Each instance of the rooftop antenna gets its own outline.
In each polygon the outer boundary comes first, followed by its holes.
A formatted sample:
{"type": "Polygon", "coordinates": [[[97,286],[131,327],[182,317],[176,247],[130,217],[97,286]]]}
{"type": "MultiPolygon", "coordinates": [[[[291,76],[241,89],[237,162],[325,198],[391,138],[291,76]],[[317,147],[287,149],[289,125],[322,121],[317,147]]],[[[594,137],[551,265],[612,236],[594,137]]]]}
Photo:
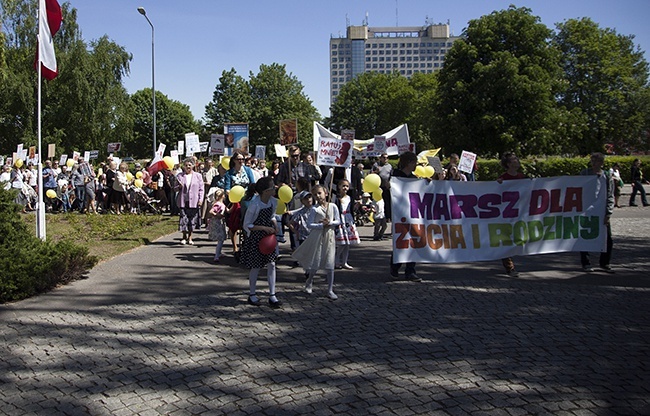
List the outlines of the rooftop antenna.
{"type": "Polygon", "coordinates": [[[369,25],[368,20],[368,12],[366,12],[364,24],[364,26],[368,26],[369,25]]]}
{"type": "Polygon", "coordinates": [[[399,27],[398,20],[398,0],[395,0],[396,6],[396,27],[399,27]]]}
{"type": "Polygon", "coordinates": [[[350,26],[350,20],[348,15],[346,12],[346,28],[350,26]]]}

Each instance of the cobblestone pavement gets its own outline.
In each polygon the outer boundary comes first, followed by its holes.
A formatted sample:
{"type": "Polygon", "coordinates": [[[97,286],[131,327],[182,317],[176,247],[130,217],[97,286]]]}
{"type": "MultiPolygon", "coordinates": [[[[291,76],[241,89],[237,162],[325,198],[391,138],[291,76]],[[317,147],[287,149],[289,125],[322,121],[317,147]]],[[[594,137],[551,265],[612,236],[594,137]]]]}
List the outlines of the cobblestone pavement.
{"type": "MultiPolygon", "coordinates": [[[[417,266],[423,283],[392,281],[386,272],[391,243],[371,241],[371,227],[362,227],[363,244],[351,248],[352,271],[336,271],[338,301],[327,300],[324,279],[317,280],[312,297],[301,292],[301,273],[285,255],[278,265],[278,292],[285,305],[280,310],[246,305],[247,271],[238,267],[229,254],[219,266],[211,262],[214,244],[198,233],[195,246],[179,246],[177,233],[94,267],[86,279],[38,297],[0,307],[0,414],[127,415],[297,414],[566,415],[649,415],[650,411],[650,267],[649,255],[650,208],[621,208],[613,217],[615,274],[581,272],[577,253],[571,253],[515,258],[521,277],[506,278],[499,262],[417,266]]],[[[262,280],[260,293],[266,294],[266,282],[262,280]]]]}

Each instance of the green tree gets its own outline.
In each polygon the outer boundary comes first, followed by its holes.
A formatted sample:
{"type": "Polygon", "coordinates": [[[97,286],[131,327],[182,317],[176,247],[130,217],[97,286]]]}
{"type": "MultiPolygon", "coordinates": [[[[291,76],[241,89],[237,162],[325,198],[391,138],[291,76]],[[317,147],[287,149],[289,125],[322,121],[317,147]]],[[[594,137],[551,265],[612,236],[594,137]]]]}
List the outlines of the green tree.
{"type": "Polygon", "coordinates": [[[578,153],[583,154],[598,150],[602,150],[605,144],[614,144],[616,151],[625,152],[633,149],[642,150],[650,150],[645,133],[650,127],[647,122],[649,104],[648,99],[648,65],[643,56],[643,52],[633,42],[634,36],[618,35],[614,29],[603,28],[588,18],[568,20],[557,25],[558,31],[553,40],[561,52],[560,64],[564,72],[566,87],[560,98],[560,103],[568,109],[580,115],[582,129],[575,129],[572,139],[578,153]]]}
{"type": "Polygon", "coordinates": [[[230,71],[223,71],[214,92],[212,101],[205,106],[205,113],[206,127],[214,132],[219,131],[223,131],[224,123],[235,122],[247,122],[250,118],[252,106],[250,87],[246,80],[237,74],[233,67],[230,71]]]}
{"type": "Polygon", "coordinates": [[[270,147],[279,142],[279,121],[285,119],[298,119],[298,137],[299,143],[302,147],[311,149],[313,132],[313,121],[321,119],[318,112],[304,92],[302,83],[291,73],[287,73],[285,65],[274,63],[270,65],[261,65],[257,76],[251,72],[249,82],[253,107],[251,112],[250,125],[251,144],[265,145],[270,147]]]}
{"type": "Polygon", "coordinates": [[[310,100],[304,93],[302,84],[293,74],[287,73],[285,65],[274,63],[270,65],[261,65],[257,75],[250,72],[248,82],[233,70],[223,72],[215,89],[212,100],[206,107],[205,123],[212,133],[222,130],[225,123],[234,122],[249,122],[250,145],[265,145],[269,151],[274,144],[279,142],[279,121],[285,119],[297,119],[299,143],[303,148],[311,148],[312,140],[312,123],[321,117],[310,100]]]}
{"type": "Polygon", "coordinates": [[[528,9],[511,6],[507,10],[497,11],[470,22],[461,40],[456,41],[446,57],[445,64],[439,74],[439,95],[434,112],[435,134],[447,152],[458,152],[464,149],[473,151],[483,156],[500,154],[508,150],[514,150],[524,155],[556,152],[561,141],[554,130],[561,121],[563,114],[557,111],[555,96],[559,89],[558,51],[550,45],[551,31],[528,9]]]}
{"type": "MultiPolygon", "coordinates": [[[[193,117],[189,106],[169,98],[160,91],[156,91],[156,129],[157,142],[166,144],[170,150],[176,148],[177,141],[182,140],[186,132],[200,132],[200,125],[193,117]]],[[[125,152],[138,158],[151,158],[153,154],[153,109],[152,91],[149,87],[134,93],[131,97],[134,115],[133,139],[123,142],[125,152]]]]}
{"type": "MultiPolygon", "coordinates": [[[[129,97],[122,85],[122,78],[128,74],[131,55],[105,36],[88,44],[82,38],[77,22],[77,11],[68,3],[62,3],[62,13],[65,23],[54,38],[59,76],[52,81],[42,81],[42,136],[44,144],[55,143],[59,152],[64,152],[92,150],[105,150],[107,142],[118,141],[131,135],[132,125],[129,97]]],[[[0,85],[0,143],[2,149],[15,148],[15,144],[24,143],[29,146],[36,144],[36,106],[37,72],[33,69],[34,55],[36,48],[36,21],[38,2],[34,0],[0,0],[2,10],[0,17],[3,28],[7,28],[4,46],[6,53],[6,77],[0,85]]]]}
{"type": "Polygon", "coordinates": [[[345,129],[354,129],[356,138],[361,139],[369,139],[392,129],[408,121],[412,112],[416,93],[410,84],[408,79],[396,72],[388,74],[371,72],[359,74],[355,77],[342,88],[335,103],[331,106],[331,116],[325,123],[336,132],[345,129]]]}

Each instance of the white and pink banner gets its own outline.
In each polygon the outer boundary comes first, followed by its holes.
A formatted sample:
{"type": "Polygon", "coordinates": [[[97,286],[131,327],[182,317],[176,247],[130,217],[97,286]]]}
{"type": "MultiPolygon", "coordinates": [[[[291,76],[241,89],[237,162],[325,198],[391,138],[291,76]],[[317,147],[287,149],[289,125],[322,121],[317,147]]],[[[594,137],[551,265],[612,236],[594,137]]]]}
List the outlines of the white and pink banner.
{"type": "Polygon", "coordinates": [[[445,263],[495,260],[513,256],[572,251],[606,251],[606,229],[604,223],[606,207],[606,179],[594,175],[513,180],[498,182],[428,181],[424,179],[391,178],[393,249],[394,262],[445,263]]]}

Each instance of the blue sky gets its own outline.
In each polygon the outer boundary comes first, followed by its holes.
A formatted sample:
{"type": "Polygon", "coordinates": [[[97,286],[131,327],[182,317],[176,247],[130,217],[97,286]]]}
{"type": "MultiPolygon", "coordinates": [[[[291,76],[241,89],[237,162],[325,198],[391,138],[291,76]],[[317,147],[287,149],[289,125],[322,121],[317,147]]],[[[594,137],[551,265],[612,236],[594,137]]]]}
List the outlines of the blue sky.
{"type": "Polygon", "coordinates": [[[133,55],[130,75],[124,82],[129,94],[151,86],[151,28],[144,17],[138,13],[137,7],[143,6],[155,27],[155,87],[170,98],[188,105],[197,120],[204,116],[205,105],[210,101],[222,71],[233,68],[247,80],[250,72],[257,73],[261,64],[281,63],[302,82],[305,92],[322,116],[329,116],[329,81],[328,50],[330,37],[346,34],[346,18],[353,25],[361,25],[367,14],[369,26],[422,26],[427,18],[438,24],[449,21],[452,34],[459,35],[471,20],[512,5],[529,8],[548,27],[555,28],[555,24],[571,18],[589,17],[601,26],[614,29],[620,34],[633,35],[648,59],[650,46],[650,0],[531,0],[517,3],[513,0],[458,0],[443,2],[428,0],[339,0],[318,1],[292,0],[244,0],[234,1],[202,0],[68,0],[78,12],[78,21],[84,40],[89,41],[106,35],[133,55]]]}

